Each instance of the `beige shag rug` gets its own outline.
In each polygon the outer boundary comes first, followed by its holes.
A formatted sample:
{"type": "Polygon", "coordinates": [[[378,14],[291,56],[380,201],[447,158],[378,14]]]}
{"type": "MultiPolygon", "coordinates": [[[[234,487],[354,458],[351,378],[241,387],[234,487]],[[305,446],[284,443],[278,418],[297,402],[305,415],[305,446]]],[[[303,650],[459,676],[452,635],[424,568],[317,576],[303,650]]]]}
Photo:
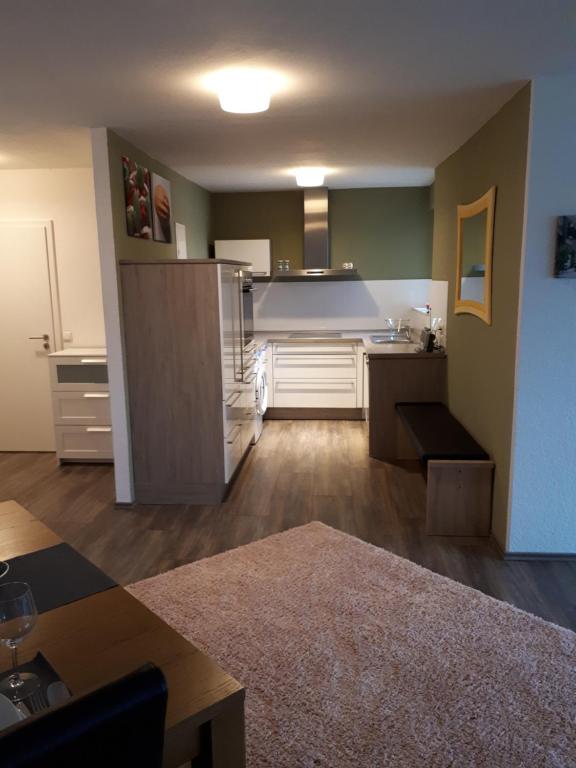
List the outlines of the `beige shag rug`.
{"type": "Polygon", "coordinates": [[[247,747],[249,768],[574,768],[576,764],[576,635],[319,523],[312,523],[135,584],[129,591],[246,686],[247,747]]]}

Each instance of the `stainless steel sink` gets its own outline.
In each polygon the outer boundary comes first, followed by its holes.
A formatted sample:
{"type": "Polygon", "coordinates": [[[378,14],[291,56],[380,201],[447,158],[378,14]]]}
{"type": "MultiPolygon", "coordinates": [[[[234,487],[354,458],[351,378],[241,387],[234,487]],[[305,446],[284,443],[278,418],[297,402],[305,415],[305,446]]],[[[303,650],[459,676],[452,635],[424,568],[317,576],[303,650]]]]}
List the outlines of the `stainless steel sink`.
{"type": "Polygon", "coordinates": [[[391,331],[380,334],[371,335],[370,340],[375,344],[406,344],[411,342],[410,334],[405,332],[400,331],[400,332],[391,331]]]}
{"type": "Polygon", "coordinates": [[[323,339],[342,338],[342,333],[336,332],[297,332],[289,334],[288,338],[295,339],[323,339]]]}

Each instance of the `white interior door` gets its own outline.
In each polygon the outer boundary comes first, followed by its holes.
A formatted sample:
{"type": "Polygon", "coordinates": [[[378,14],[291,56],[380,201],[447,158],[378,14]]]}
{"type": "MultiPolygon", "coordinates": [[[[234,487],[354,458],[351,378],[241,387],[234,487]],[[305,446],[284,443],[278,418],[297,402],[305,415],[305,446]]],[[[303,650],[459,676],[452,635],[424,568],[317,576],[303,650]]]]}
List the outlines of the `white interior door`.
{"type": "Polygon", "coordinates": [[[57,326],[53,316],[54,281],[52,257],[52,235],[50,224],[0,223],[0,362],[2,372],[0,376],[0,451],[54,451],[54,440],[48,358],[48,354],[55,350],[57,326]],[[47,350],[41,337],[45,334],[49,336],[47,350]]]}

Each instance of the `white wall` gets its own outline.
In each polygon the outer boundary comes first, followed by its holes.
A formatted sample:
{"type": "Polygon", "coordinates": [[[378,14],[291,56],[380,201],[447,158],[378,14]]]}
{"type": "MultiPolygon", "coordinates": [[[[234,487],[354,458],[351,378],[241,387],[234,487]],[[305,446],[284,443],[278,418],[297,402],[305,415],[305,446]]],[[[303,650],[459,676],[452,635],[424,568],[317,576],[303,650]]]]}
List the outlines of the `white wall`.
{"type": "Polygon", "coordinates": [[[107,356],[110,390],[116,500],[119,503],[131,503],[134,499],[130,435],[125,367],[121,321],[118,270],[114,235],[108,139],[108,132],[106,128],[93,128],[91,132],[92,157],[93,161],[95,202],[97,213],[99,248],[99,258],[101,269],[107,344],[107,356]]]}
{"type": "Polygon", "coordinates": [[[421,306],[431,301],[434,295],[433,314],[446,317],[446,284],[441,282],[426,279],[409,280],[355,281],[318,281],[255,283],[254,310],[255,328],[262,331],[339,329],[344,330],[382,330],[386,317],[405,318],[414,326],[422,325],[425,319],[410,310],[412,306],[421,306]]]}
{"type": "Polygon", "coordinates": [[[521,289],[513,444],[508,546],[509,552],[558,553],[576,553],[576,279],[554,279],[553,274],[556,216],[564,214],[576,214],[576,75],[537,79],[533,84],[526,206],[523,281],[521,289]]]}
{"type": "Polygon", "coordinates": [[[73,341],[64,346],[105,346],[105,340],[92,168],[15,170],[0,170],[0,221],[52,219],[54,223],[55,249],[63,331],[73,332],[73,341]]]}

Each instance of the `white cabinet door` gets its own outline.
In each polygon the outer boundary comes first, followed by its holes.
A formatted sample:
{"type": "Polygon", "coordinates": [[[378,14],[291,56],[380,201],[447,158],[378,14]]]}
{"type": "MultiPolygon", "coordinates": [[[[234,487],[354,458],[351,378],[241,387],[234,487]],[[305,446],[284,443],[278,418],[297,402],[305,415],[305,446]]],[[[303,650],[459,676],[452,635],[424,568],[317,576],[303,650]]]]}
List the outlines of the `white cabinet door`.
{"type": "Polygon", "coordinates": [[[113,458],[112,441],[112,428],[108,426],[55,426],[57,455],[60,460],[79,460],[83,461],[100,460],[109,460],[113,458]]]}
{"type": "Polygon", "coordinates": [[[248,239],[244,240],[215,240],[215,254],[217,259],[227,259],[242,262],[249,262],[252,266],[252,272],[254,276],[270,276],[271,272],[271,245],[269,239],[248,239]]]}
{"type": "Polygon", "coordinates": [[[274,381],[274,406],[292,408],[356,408],[356,380],[343,380],[335,381],[292,380],[288,381],[274,381]]]}
{"type": "Polygon", "coordinates": [[[78,357],[59,357],[51,356],[50,361],[50,374],[53,391],[109,391],[107,360],[104,356],[98,357],[94,356],[78,357]]]}
{"type": "Polygon", "coordinates": [[[55,391],[52,396],[53,400],[54,417],[56,425],[111,425],[109,392],[95,392],[55,391]]]}
{"type": "Polygon", "coordinates": [[[315,355],[275,355],[274,360],[274,377],[280,380],[291,379],[352,379],[356,378],[357,359],[356,355],[345,356],[315,355]]]}
{"type": "Polygon", "coordinates": [[[330,355],[355,355],[356,351],[357,345],[353,343],[304,343],[287,343],[278,342],[274,344],[273,351],[274,355],[300,355],[307,354],[314,356],[327,354],[330,355]]]}

